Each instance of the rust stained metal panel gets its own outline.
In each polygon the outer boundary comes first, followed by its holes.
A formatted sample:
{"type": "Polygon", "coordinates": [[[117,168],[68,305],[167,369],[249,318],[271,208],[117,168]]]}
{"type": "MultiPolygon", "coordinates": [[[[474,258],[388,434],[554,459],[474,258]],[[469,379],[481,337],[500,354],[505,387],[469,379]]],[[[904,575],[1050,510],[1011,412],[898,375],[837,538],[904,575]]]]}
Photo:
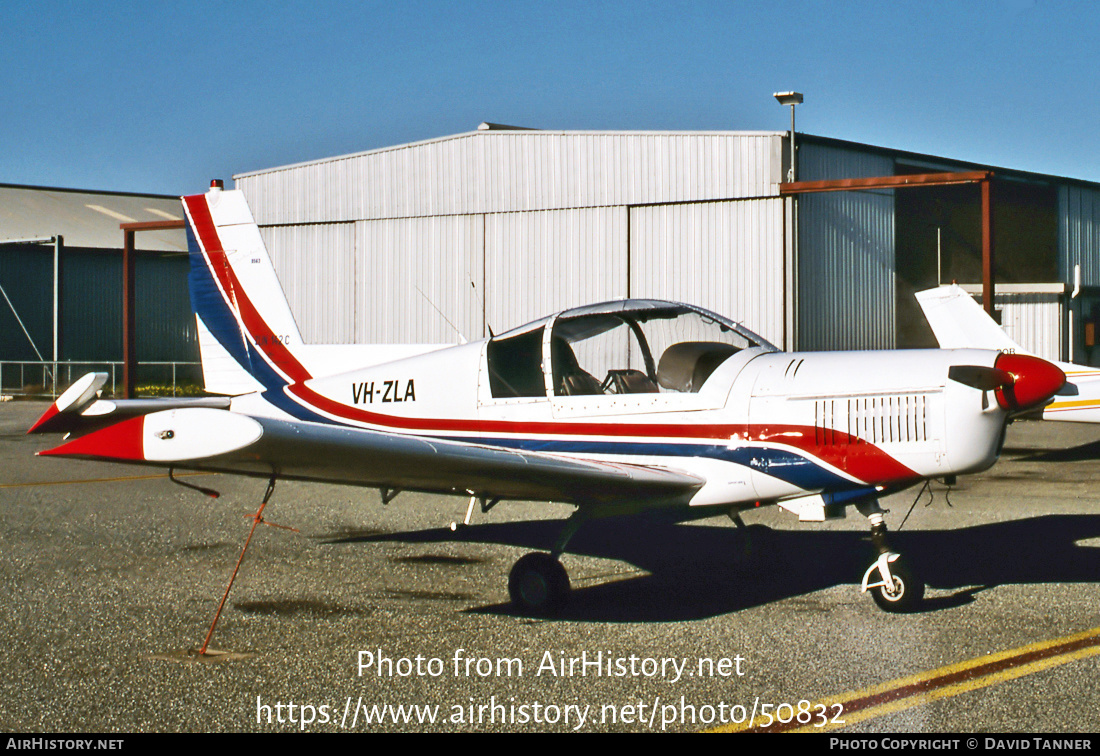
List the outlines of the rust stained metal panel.
{"type": "Polygon", "coordinates": [[[630,242],[630,295],[682,301],[699,305],[740,322],[779,346],[784,343],[783,199],[768,199],[642,207],[631,209],[630,242]]]}
{"type": "Polygon", "coordinates": [[[792,195],[813,193],[867,189],[899,188],[977,183],[990,179],[994,173],[990,171],[940,173],[893,175],[877,177],[793,182],[780,184],[780,195],[792,195]]]}

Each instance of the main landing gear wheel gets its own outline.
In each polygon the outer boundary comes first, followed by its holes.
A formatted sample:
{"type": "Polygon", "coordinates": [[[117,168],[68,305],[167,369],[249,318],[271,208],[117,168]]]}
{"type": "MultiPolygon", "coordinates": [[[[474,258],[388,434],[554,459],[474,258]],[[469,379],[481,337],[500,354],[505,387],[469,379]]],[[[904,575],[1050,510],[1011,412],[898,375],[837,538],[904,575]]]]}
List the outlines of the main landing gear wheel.
{"type": "Polygon", "coordinates": [[[910,612],[918,607],[923,598],[925,584],[917,578],[905,563],[895,554],[884,554],[868,571],[869,575],[874,572],[879,573],[879,580],[874,584],[869,584],[867,588],[871,593],[873,599],[880,609],[888,612],[899,613],[910,612]],[[887,562],[886,569],[889,579],[882,575],[882,561],[887,562]],[[894,556],[893,562],[888,558],[894,556]]]}
{"type": "Polygon", "coordinates": [[[509,576],[509,593],[513,603],[518,610],[526,614],[541,616],[549,615],[562,608],[566,602],[570,589],[569,579],[566,570],[557,558],[545,553],[535,552],[526,555],[517,561],[509,576]]]}

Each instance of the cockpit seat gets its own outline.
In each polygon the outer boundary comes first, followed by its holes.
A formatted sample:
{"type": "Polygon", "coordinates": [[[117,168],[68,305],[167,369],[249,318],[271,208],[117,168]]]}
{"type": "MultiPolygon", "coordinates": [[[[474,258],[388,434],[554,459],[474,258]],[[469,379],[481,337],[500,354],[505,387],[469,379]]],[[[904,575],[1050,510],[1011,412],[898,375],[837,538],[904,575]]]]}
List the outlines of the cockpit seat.
{"type": "Polygon", "coordinates": [[[740,350],[735,346],[720,342],[681,342],[669,346],[662,355],[658,364],[657,377],[660,386],[673,391],[696,393],[718,366],[728,358],[740,350]]]}
{"type": "Polygon", "coordinates": [[[560,338],[555,338],[552,342],[552,360],[555,383],[555,391],[558,396],[597,395],[603,393],[600,381],[580,367],[576,357],[568,342],[560,338]]]}
{"type": "Polygon", "coordinates": [[[641,371],[636,369],[612,369],[609,373],[601,387],[605,393],[622,394],[655,393],[659,392],[658,386],[641,371]]]}

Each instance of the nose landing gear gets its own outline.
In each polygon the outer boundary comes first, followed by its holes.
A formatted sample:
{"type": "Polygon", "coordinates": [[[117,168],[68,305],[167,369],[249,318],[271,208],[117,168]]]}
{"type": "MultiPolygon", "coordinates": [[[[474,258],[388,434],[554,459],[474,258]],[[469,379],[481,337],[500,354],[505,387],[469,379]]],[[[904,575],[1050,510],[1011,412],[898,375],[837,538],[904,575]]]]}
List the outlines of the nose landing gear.
{"type": "Polygon", "coordinates": [[[862,593],[870,592],[875,603],[884,611],[897,613],[913,611],[921,604],[925,588],[924,583],[916,577],[898,553],[891,550],[886,540],[887,530],[882,511],[876,500],[856,505],[861,514],[867,517],[871,525],[871,541],[880,555],[866,571],[862,580],[862,593]]]}

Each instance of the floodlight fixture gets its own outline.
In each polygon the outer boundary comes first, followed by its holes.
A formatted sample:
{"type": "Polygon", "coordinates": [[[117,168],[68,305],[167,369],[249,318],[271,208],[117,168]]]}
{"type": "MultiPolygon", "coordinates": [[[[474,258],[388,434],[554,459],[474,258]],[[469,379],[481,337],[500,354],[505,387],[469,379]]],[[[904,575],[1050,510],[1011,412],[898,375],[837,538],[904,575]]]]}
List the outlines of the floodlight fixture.
{"type": "Polygon", "coordinates": [[[795,106],[804,102],[803,93],[793,91],[777,92],[773,95],[779,103],[784,106],[791,106],[790,151],[790,164],[787,178],[788,182],[794,182],[796,175],[795,119],[795,106]]]}

